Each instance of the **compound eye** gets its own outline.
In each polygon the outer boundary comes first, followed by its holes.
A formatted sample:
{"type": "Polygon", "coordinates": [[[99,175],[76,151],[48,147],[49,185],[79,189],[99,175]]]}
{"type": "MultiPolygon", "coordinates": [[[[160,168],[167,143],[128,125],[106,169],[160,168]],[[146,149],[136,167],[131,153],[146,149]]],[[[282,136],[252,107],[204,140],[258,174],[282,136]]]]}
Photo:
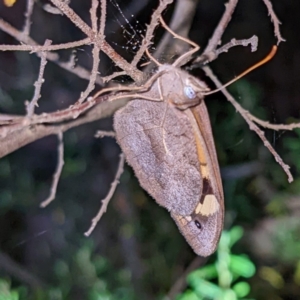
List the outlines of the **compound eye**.
{"type": "Polygon", "coordinates": [[[190,99],[195,99],[197,95],[196,94],[196,93],[192,87],[190,86],[185,86],[184,89],[184,94],[190,99]]]}

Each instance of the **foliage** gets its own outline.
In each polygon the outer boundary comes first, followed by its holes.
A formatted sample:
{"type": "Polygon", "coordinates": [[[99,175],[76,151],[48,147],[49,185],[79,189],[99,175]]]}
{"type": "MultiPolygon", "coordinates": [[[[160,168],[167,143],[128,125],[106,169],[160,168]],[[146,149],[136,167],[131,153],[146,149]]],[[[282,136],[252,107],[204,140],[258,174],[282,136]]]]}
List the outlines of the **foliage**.
{"type": "Polygon", "coordinates": [[[19,294],[17,290],[13,289],[12,290],[10,284],[7,280],[1,279],[0,280],[0,300],[19,300],[19,294]]]}
{"type": "Polygon", "coordinates": [[[96,249],[88,242],[75,253],[74,257],[66,257],[70,260],[57,260],[50,271],[55,276],[57,284],[43,289],[34,289],[30,291],[24,286],[20,286],[16,289],[11,289],[7,280],[0,280],[0,300],[17,300],[36,299],[41,300],[45,299],[53,300],[76,299],[82,295],[82,299],[91,300],[125,300],[134,299],[134,292],[130,284],[130,274],[125,270],[114,271],[114,276],[111,276],[112,268],[107,260],[101,256],[93,254],[96,249]],[[77,291],[74,295],[74,287],[77,287],[77,291]]]}
{"type": "Polygon", "coordinates": [[[233,254],[231,249],[236,242],[242,237],[243,231],[241,227],[236,226],[229,231],[223,231],[217,252],[217,259],[213,264],[207,265],[189,274],[187,280],[190,288],[176,298],[179,300],[230,300],[244,299],[250,293],[250,286],[248,282],[244,281],[241,277],[248,278],[252,277],[255,272],[255,267],[253,263],[246,255],[237,255],[233,254]]]}

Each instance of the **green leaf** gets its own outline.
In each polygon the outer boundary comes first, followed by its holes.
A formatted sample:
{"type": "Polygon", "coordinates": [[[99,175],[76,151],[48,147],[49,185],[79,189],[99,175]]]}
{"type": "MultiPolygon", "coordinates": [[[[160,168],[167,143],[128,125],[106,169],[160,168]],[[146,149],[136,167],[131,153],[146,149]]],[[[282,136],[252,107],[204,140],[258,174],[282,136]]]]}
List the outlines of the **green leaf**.
{"type": "Polygon", "coordinates": [[[242,276],[248,278],[254,275],[255,271],[256,271],[255,266],[250,260],[250,259],[245,256],[230,255],[230,262],[229,267],[232,272],[240,276],[242,276]]]}
{"type": "Polygon", "coordinates": [[[11,294],[11,300],[18,300],[19,299],[19,295],[18,292],[14,291],[12,291],[11,294]]]}
{"type": "Polygon", "coordinates": [[[206,297],[210,299],[214,299],[218,297],[222,294],[222,289],[218,286],[215,284],[199,278],[195,279],[197,280],[189,279],[188,281],[190,285],[197,294],[201,297],[206,297]]]}
{"type": "Polygon", "coordinates": [[[209,265],[205,266],[200,269],[198,269],[194,271],[188,275],[188,281],[190,277],[191,280],[204,279],[214,279],[218,277],[218,275],[217,270],[215,265],[209,265]]]}
{"type": "Polygon", "coordinates": [[[188,289],[185,293],[177,297],[176,296],[176,300],[201,300],[203,299],[198,296],[197,295],[194,291],[189,290],[188,289]]]}
{"type": "Polygon", "coordinates": [[[228,252],[229,250],[230,240],[230,238],[231,240],[230,235],[228,231],[223,231],[220,239],[218,248],[218,252],[225,252],[223,251],[228,252]]]}
{"type": "Polygon", "coordinates": [[[7,282],[7,281],[0,279],[0,300],[17,300],[19,299],[19,295],[17,291],[14,291],[10,289],[10,283],[7,282]]]}
{"type": "Polygon", "coordinates": [[[250,285],[246,282],[242,281],[244,282],[239,282],[234,285],[232,289],[235,291],[236,295],[240,298],[242,298],[248,295],[250,291],[250,285]]]}
{"type": "Polygon", "coordinates": [[[229,232],[230,236],[230,247],[232,247],[237,241],[241,239],[244,233],[243,228],[239,226],[237,226],[233,227],[229,232]]]}
{"type": "Polygon", "coordinates": [[[221,300],[237,300],[237,296],[233,290],[229,289],[225,290],[223,292],[222,298],[219,299],[221,300]]]}

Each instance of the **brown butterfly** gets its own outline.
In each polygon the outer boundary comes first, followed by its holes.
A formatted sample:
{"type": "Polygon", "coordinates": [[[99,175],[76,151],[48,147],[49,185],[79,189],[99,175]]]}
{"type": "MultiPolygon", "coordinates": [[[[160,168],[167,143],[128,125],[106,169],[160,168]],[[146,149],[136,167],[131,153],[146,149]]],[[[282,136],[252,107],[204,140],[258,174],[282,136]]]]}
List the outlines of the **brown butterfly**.
{"type": "Polygon", "coordinates": [[[224,212],[224,205],[223,192],[218,163],[208,113],[202,95],[209,90],[204,82],[171,65],[162,65],[157,72],[161,74],[146,94],[161,101],[153,101],[141,99],[132,100],[114,115],[114,125],[117,140],[126,157],[127,161],[132,167],[142,187],[162,206],[168,210],[189,244],[198,255],[207,256],[213,253],[217,246],[223,226],[224,212]]]}

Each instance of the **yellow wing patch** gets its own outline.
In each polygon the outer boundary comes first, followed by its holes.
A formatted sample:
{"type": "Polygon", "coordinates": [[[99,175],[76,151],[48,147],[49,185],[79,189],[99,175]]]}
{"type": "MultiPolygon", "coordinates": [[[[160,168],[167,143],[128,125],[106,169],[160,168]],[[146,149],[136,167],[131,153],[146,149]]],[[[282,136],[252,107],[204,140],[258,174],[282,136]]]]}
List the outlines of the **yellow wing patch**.
{"type": "Polygon", "coordinates": [[[216,199],[215,195],[211,194],[207,194],[209,195],[206,195],[202,204],[200,202],[197,206],[195,210],[196,215],[197,214],[200,214],[204,216],[208,216],[216,213],[220,208],[220,206],[217,199],[216,199]]]}

